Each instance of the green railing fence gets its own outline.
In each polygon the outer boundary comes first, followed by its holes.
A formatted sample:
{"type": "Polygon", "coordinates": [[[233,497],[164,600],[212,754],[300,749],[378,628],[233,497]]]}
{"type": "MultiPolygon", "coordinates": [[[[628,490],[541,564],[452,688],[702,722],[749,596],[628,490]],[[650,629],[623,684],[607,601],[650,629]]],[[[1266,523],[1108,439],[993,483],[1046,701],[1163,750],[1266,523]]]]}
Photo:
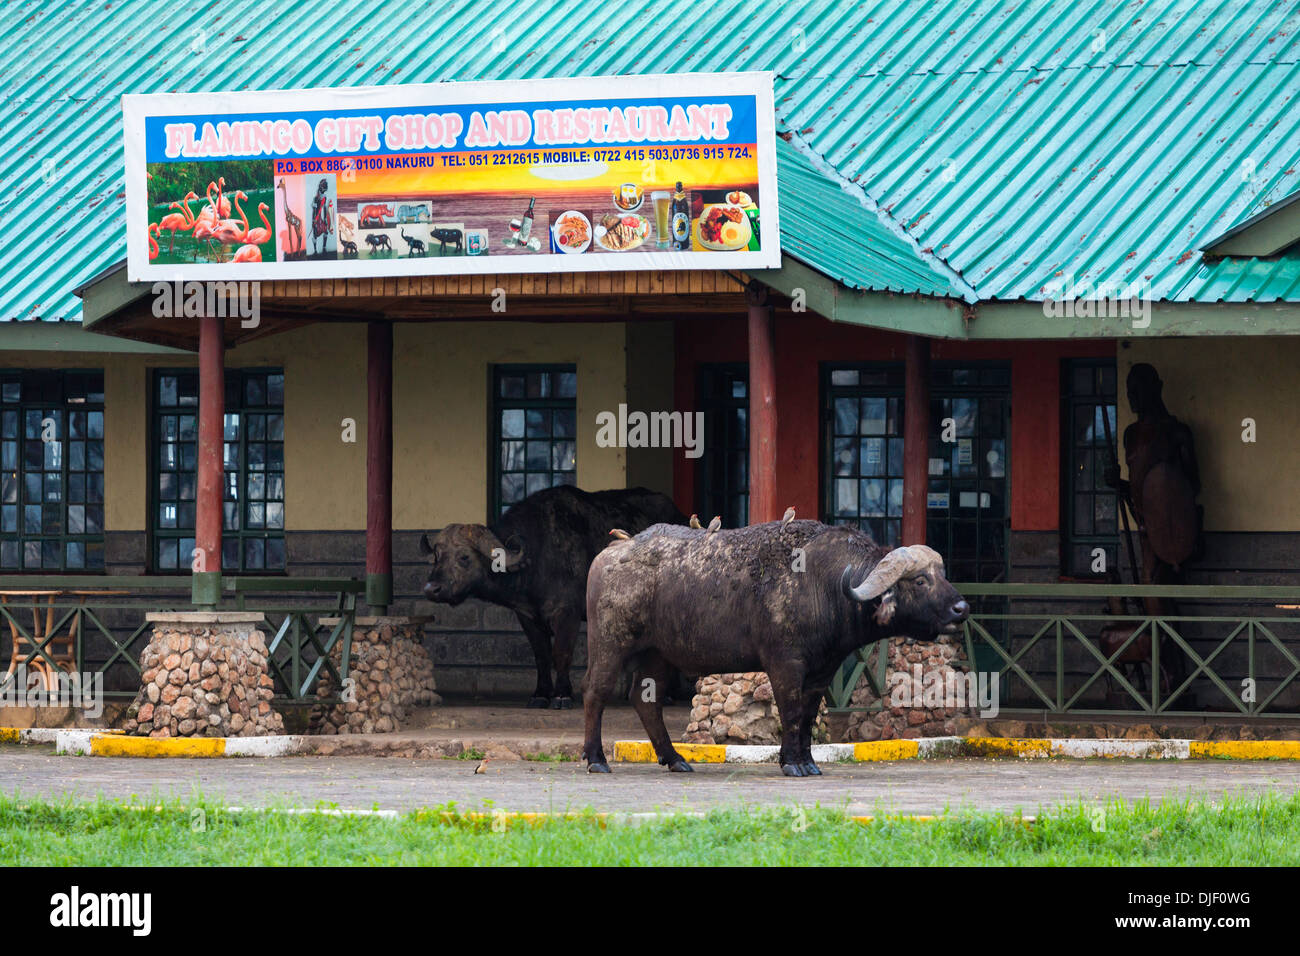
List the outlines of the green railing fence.
{"type": "MultiPolygon", "coordinates": [[[[974,670],[999,674],[1000,714],[1052,716],[1179,716],[1296,719],[1300,712],[1300,588],[1240,586],[1168,586],[1061,584],[956,584],[975,608],[961,635],[967,660],[974,670]],[[1172,601],[1175,613],[1148,616],[1141,608],[1144,596],[1172,601]],[[1106,613],[1110,598],[1128,599],[1130,609],[1121,614],[1106,613]],[[1111,647],[1102,648],[1102,629],[1112,629],[1111,647]]],[[[888,700],[887,661],[882,643],[865,647],[842,665],[827,695],[832,711],[877,710],[888,700]],[[864,675],[877,698],[869,707],[852,707],[851,694],[864,675]]]]}
{"type": "MultiPolygon", "coordinates": [[[[105,698],[132,698],[139,689],[141,672],[138,659],[152,628],[144,616],[151,611],[192,611],[189,577],[178,576],[0,575],[0,643],[6,651],[0,658],[0,690],[17,664],[54,673],[74,668],[79,675],[103,675],[105,698]],[[86,653],[92,646],[99,649],[93,659],[86,653]]],[[[315,687],[323,670],[331,673],[334,688],[342,688],[347,677],[358,595],[364,593],[364,581],[336,578],[265,578],[233,577],[223,579],[223,600],[216,610],[250,610],[264,613],[268,656],[278,700],[289,702],[316,702],[315,687]],[[339,645],[341,662],[336,666],[329,655],[339,645]],[[333,619],[327,627],[321,619],[333,619]]]]}

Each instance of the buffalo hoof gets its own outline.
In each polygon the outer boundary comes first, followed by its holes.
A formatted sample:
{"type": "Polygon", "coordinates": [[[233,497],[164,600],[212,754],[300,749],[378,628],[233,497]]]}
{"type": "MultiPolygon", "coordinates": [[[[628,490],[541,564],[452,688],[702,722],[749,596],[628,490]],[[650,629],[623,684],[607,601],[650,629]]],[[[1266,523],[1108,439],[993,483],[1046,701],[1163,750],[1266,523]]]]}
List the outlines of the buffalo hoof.
{"type": "Polygon", "coordinates": [[[527,706],[530,709],[545,709],[550,707],[550,698],[542,696],[534,696],[529,699],[527,706]]]}
{"type": "Polygon", "coordinates": [[[801,764],[800,767],[806,776],[822,775],[822,773],[818,766],[811,760],[801,764]]]}
{"type": "Polygon", "coordinates": [[[783,775],[790,777],[801,777],[805,776],[804,770],[798,765],[792,763],[790,764],[783,764],[781,768],[783,775]]]}
{"type": "Polygon", "coordinates": [[[689,773],[693,772],[693,768],[683,759],[680,758],[668,765],[668,769],[672,772],[679,773],[689,773]]]}
{"type": "Polygon", "coordinates": [[[598,773],[609,774],[611,771],[607,763],[601,761],[589,764],[587,769],[589,773],[598,773]]]}
{"type": "Polygon", "coordinates": [[[549,705],[552,710],[565,710],[572,709],[573,705],[573,699],[568,696],[561,696],[551,699],[549,705]]]}

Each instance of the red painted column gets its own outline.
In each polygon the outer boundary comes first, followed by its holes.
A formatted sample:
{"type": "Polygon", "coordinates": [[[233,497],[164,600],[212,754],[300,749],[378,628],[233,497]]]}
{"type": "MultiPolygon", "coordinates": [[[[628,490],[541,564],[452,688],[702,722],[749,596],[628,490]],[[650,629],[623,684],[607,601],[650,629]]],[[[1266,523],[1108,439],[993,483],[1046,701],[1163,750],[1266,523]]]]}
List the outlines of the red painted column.
{"type": "Polygon", "coordinates": [[[204,315],[200,320],[199,363],[200,386],[198,434],[195,548],[199,553],[193,557],[192,599],[196,604],[213,605],[219,601],[221,590],[220,578],[222,549],[224,470],[223,457],[224,433],[224,321],[219,315],[204,315]]]}
{"type": "Polygon", "coordinates": [[[912,334],[907,340],[905,354],[904,465],[904,491],[901,545],[926,544],[926,509],[928,486],[928,445],[930,425],[930,339],[912,334]]]}
{"type": "Polygon", "coordinates": [[[776,481],[777,416],[773,317],[766,288],[752,279],[746,290],[748,309],[749,425],[749,523],[755,524],[778,519],[784,511],[777,506],[776,481]]]}
{"type": "Polygon", "coordinates": [[[367,602],[376,613],[385,614],[392,598],[392,392],[393,326],[388,320],[368,323],[367,332],[367,538],[367,602]]]}

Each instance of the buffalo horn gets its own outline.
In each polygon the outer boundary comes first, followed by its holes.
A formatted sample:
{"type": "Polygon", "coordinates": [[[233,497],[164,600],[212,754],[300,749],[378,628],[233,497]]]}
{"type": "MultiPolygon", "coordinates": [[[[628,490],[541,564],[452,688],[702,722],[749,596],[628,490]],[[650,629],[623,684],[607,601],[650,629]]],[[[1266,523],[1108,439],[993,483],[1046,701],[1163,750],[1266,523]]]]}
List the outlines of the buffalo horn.
{"type": "MultiPolygon", "coordinates": [[[[861,583],[847,589],[850,597],[860,602],[869,601],[879,597],[895,585],[901,578],[912,575],[931,567],[942,567],[942,557],[935,551],[923,545],[894,548],[875,566],[861,583]]],[[[848,579],[842,579],[846,585],[848,579]]]]}

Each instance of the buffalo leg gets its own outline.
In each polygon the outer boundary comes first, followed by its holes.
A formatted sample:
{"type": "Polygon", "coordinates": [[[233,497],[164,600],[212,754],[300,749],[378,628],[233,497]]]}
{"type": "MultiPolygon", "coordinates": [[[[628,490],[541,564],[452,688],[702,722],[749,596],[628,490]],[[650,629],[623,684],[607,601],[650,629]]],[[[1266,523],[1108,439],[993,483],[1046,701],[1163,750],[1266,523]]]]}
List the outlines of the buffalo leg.
{"type": "Polygon", "coordinates": [[[631,691],[633,705],[654,747],[660,763],[674,772],[692,772],[692,768],[675,749],[663,719],[663,702],[668,686],[671,669],[665,660],[654,651],[644,654],[635,672],[631,691]]]}
{"type": "Polygon", "coordinates": [[[579,624],[579,615],[571,610],[564,610],[549,618],[548,623],[554,638],[554,653],[555,687],[554,696],[550,703],[551,709],[571,709],[573,702],[570,675],[571,662],[579,624]]]}
{"type": "Polygon", "coordinates": [[[588,771],[592,773],[611,773],[603,748],[602,739],[602,724],[603,710],[614,692],[621,670],[621,663],[617,666],[604,665],[594,661],[589,663],[586,675],[583,697],[584,711],[584,747],[583,756],[588,764],[588,771]]]}
{"type": "Polygon", "coordinates": [[[537,684],[527,706],[531,708],[545,708],[549,706],[553,691],[552,670],[551,635],[544,625],[536,619],[522,614],[516,614],[534,654],[537,671],[537,684]]]}
{"type": "Polygon", "coordinates": [[[807,775],[802,765],[801,738],[803,723],[805,696],[802,689],[803,681],[802,668],[793,663],[782,663],[767,667],[782,725],[782,740],[779,756],[782,773],[787,776],[802,777],[807,775]]]}
{"type": "Polygon", "coordinates": [[[804,692],[803,709],[800,721],[799,746],[799,758],[800,766],[806,775],[821,775],[821,771],[813,759],[811,751],[812,741],[812,733],[823,696],[823,691],[819,689],[804,692]]]}

